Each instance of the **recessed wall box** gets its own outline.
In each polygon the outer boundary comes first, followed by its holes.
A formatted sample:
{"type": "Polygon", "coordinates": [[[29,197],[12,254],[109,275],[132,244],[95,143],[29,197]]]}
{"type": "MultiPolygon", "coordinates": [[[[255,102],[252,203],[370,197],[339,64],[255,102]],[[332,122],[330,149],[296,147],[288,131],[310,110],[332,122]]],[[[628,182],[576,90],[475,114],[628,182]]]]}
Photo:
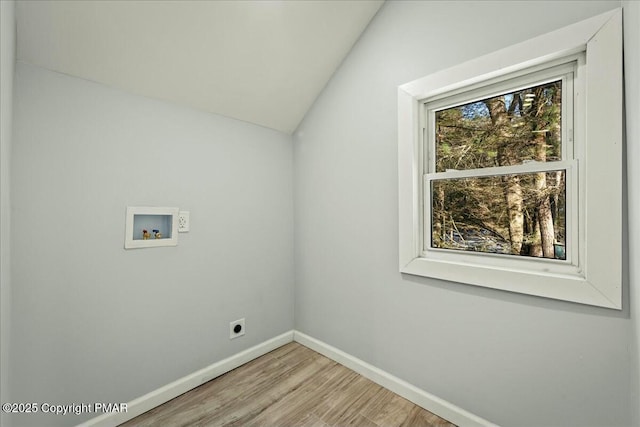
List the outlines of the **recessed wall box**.
{"type": "Polygon", "coordinates": [[[125,249],[167,246],[176,246],[178,235],[178,216],[179,208],[175,207],[127,207],[126,215],[125,240],[125,249]]]}

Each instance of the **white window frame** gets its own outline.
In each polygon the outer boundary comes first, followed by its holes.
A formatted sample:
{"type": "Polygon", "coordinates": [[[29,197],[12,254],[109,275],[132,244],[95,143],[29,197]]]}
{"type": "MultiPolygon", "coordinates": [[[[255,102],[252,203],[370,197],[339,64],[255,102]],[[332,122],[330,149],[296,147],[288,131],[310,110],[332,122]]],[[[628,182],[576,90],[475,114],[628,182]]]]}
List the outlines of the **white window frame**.
{"type": "MultiPolygon", "coordinates": [[[[399,270],[404,273],[616,309],[622,308],[622,72],[622,11],[617,9],[399,86],[398,96],[399,178],[399,270]],[[425,133],[426,104],[443,97],[490,87],[508,79],[518,78],[571,61],[577,62],[574,86],[573,149],[563,143],[563,162],[548,162],[543,168],[567,169],[567,225],[573,248],[567,262],[526,257],[501,256],[444,250],[429,250],[425,242],[429,234],[427,185],[433,175],[428,165],[428,137],[425,133]]],[[[538,164],[519,168],[534,171],[541,170],[538,164]]],[[[463,176],[467,171],[448,172],[449,176],[463,176]]]]}
{"type": "Polygon", "coordinates": [[[453,262],[461,262],[467,265],[473,264],[559,274],[580,275],[578,260],[583,258],[584,254],[579,254],[580,248],[578,230],[583,228],[583,218],[578,215],[578,201],[584,197],[584,191],[579,192],[577,171],[578,165],[574,157],[575,153],[573,138],[574,128],[584,125],[574,121],[580,117],[585,105],[575,95],[579,92],[574,90],[574,77],[584,72],[584,55],[572,55],[540,68],[529,69],[502,77],[495,83],[481,85],[464,92],[455,91],[422,101],[421,118],[426,121],[421,124],[422,131],[420,144],[423,149],[423,162],[419,169],[423,171],[422,202],[424,225],[430,220],[432,201],[430,192],[431,181],[441,179],[495,176],[513,174],[522,174],[562,170],[566,171],[565,177],[566,187],[566,225],[567,259],[563,260],[474,252],[463,252],[446,249],[434,248],[429,244],[432,240],[432,226],[423,226],[422,257],[453,262]],[[561,161],[539,162],[529,162],[518,165],[490,167],[478,169],[435,171],[435,112],[440,110],[558,80],[562,80],[562,146],[561,161]],[[574,108],[578,114],[574,117],[574,108]]]}

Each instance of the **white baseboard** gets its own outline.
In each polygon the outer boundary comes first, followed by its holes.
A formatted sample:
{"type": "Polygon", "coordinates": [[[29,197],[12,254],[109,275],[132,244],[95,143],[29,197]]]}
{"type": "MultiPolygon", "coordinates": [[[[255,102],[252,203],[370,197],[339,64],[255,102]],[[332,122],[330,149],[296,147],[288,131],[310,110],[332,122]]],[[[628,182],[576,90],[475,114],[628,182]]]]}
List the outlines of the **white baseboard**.
{"type": "Polygon", "coordinates": [[[295,330],[293,340],[349,368],[363,376],[403,397],[421,407],[461,427],[496,427],[498,426],[457,406],[425,391],[374,366],[325,343],[295,330]]]}
{"type": "Polygon", "coordinates": [[[111,413],[101,415],[82,423],[77,427],[115,427],[164,403],[208,381],[232,370],[252,360],[293,341],[294,332],[290,331],[285,333],[211,365],[175,381],[127,403],[127,412],[111,413]]]}
{"type": "Polygon", "coordinates": [[[423,390],[380,369],[323,342],[296,330],[285,333],[193,373],[155,390],[128,403],[126,412],[104,414],[82,423],[77,427],[115,427],[215,378],[290,342],[295,341],[345,366],[414,403],[461,427],[498,427],[498,426],[423,390]]]}

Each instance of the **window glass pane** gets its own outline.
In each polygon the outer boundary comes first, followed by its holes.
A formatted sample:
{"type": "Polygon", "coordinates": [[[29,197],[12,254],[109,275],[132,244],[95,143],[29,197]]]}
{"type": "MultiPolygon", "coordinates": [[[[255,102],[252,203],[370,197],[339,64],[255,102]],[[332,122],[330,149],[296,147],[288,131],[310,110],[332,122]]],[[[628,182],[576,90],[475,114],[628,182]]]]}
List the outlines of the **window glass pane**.
{"type": "Polygon", "coordinates": [[[561,160],[562,146],[561,128],[562,80],[539,85],[435,112],[435,142],[436,172],[443,172],[449,169],[463,170],[490,167],[517,165],[527,161],[539,161],[544,162],[561,160]]]}
{"type": "Polygon", "coordinates": [[[561,259],[565,259],[566,195],[565,170],[558,171],[496,176],[434,180],[431,182],[432,200],[431,228],[432,232],[432,247],[446,249],[561,259]]]}

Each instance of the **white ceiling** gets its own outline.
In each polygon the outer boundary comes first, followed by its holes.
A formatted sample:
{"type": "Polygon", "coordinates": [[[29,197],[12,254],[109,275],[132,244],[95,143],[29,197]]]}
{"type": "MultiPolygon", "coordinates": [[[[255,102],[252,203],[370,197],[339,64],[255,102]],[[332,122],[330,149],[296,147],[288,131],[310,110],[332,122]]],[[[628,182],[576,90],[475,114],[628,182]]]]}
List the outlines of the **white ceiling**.
{"type": "Polygon", "coordinates": [[[290,133],[295,129],[333,73],[382,4],[383,0],[329,1],[66,1],[17,1],[17,59],[53,70],[98,82],[138,94],[170,101],[290,133]]]}

